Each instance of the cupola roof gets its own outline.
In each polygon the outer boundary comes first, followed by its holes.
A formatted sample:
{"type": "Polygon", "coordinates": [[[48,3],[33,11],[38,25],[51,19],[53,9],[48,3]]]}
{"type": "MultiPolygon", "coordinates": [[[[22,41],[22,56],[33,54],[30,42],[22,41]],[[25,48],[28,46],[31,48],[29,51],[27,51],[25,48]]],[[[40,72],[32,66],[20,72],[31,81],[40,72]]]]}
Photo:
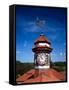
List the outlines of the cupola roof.
{"type": "Polygon", "coordinates": [[[45,34],[41,34],[39,38],[36,40],[34,44],[41,43],[39,42],[44,42],[50,44],[51,44],[48,39],[43,35],[45,34]]]}

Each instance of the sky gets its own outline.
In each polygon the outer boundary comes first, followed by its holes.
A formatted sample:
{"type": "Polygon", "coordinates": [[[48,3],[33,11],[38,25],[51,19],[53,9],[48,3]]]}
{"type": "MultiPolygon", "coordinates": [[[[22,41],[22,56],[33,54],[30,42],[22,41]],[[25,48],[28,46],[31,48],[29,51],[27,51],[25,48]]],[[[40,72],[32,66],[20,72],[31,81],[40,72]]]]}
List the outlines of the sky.
{"type": "Polygon", "coordinates": [[[23,62],[34,62],[34,53],[32,51],[33,45],[34,47],[34,41],[41,35],[39,34],[44,34],[47,39],[51,42],[51,46],[53,49],[51,53],[51,59],[53,62],[58,61],[65,61],[66,59],[66,16],[67,18],[66,13],[66,9],[64,8],[52,8],[48,7],[44,8],[35,7],[31,8],[32,7],[27,7],[17,6],[16,9],[16,60],[23,62]],[[42,26],[43,27],[38,26],[36,23],[37,19],[41,20],[39,21],[44,21],[44,22],[42,26]]]}

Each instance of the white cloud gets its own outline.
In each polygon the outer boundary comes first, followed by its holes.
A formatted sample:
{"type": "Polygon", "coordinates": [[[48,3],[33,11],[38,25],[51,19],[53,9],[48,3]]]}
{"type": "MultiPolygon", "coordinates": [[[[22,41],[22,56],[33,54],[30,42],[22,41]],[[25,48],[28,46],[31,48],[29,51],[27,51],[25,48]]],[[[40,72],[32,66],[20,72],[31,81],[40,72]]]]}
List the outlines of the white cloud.
{"type": "Polygon", "coordinates": [[[37,25],[36,21],[37,20],[33,21],[23,23],[22,27],[25,31],[30,32],[38,32],[43,31],[43,32],[47,30],[42,28],[46,27],[45,26],[45,20],[42,20],[43,27],[41,27],[38,25],[37,25]]]}
{"type": "Polygon", "coordinates": [[[66,56],[66,53],[64,53],[64,56],[66,56]]]}
{"type": "Polygon", "coordinates": [[[16,51],[17,54],[22,53],[20,51],[16,51]]]}
{"type": "Polygon", "coordinates": [[[52,53],[52,56],[56,56],[56,54],[54,53],[52,53]]]}
{"type": "Polygon", "coordinates": [[[27,41],[25,41],[23,45],[25,48],[27,45],[27,41]]]}
{"type": "Polygon", "coordinates": [[[15,54],[19,54],[19,55],[24,53],[23,50],[19,50],[15,52],[17,53],[15,54]]]}
{"type": "Polygon", "coordinates": [[[66,46],[66,43],[64,43],[64,46],[66,46]]]}
{"type": "Polygon", "coordinates": [[[24,30],[28,32],[38,32],[39,29],[34,23],[30,22],[31,23],[27,23],[29,24],[25,26],[27,27],[24,27],[24,30]]]}
{"type": "Polygon", "coordinates": [[[64,53],[60,52],[60,56],[64,55],[62,54],[64,53]]]}

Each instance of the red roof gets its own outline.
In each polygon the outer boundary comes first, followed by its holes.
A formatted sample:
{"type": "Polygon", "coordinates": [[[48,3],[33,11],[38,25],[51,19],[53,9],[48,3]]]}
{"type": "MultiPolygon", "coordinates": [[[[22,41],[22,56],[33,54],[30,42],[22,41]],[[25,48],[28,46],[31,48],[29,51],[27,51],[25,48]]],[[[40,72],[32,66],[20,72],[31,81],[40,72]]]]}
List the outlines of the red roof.
{"type": "Polygon", "coordinates": [[[41,42],[45,42],[50,44],[49,40],[42,34],[41,34],[39,38],[35,41],[35,44],[41,42]]]}
{"type": "Polygon", "coordinates": [[[50,69],[38,70],[33,69],[29,71],[18,78],[16,80],[18,84],[25,83],[31,83],[44,82],[49,82],[60,81],[64,81],[65,79],[65,75],[53,69],[50,69]]]}

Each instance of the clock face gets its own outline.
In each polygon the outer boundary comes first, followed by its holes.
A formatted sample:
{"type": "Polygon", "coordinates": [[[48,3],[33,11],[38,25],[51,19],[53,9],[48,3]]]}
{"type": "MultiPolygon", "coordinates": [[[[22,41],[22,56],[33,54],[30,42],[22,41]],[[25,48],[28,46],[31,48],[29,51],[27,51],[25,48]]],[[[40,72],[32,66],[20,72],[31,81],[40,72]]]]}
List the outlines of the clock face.
{"type": "Polygon", "coordinates": [[[46,64],[48,60],[48,55],[47,57],[46,53],[40,53],[39,55],[38,53],[37,60],[38,65],[45,65],[46,64]]]}

